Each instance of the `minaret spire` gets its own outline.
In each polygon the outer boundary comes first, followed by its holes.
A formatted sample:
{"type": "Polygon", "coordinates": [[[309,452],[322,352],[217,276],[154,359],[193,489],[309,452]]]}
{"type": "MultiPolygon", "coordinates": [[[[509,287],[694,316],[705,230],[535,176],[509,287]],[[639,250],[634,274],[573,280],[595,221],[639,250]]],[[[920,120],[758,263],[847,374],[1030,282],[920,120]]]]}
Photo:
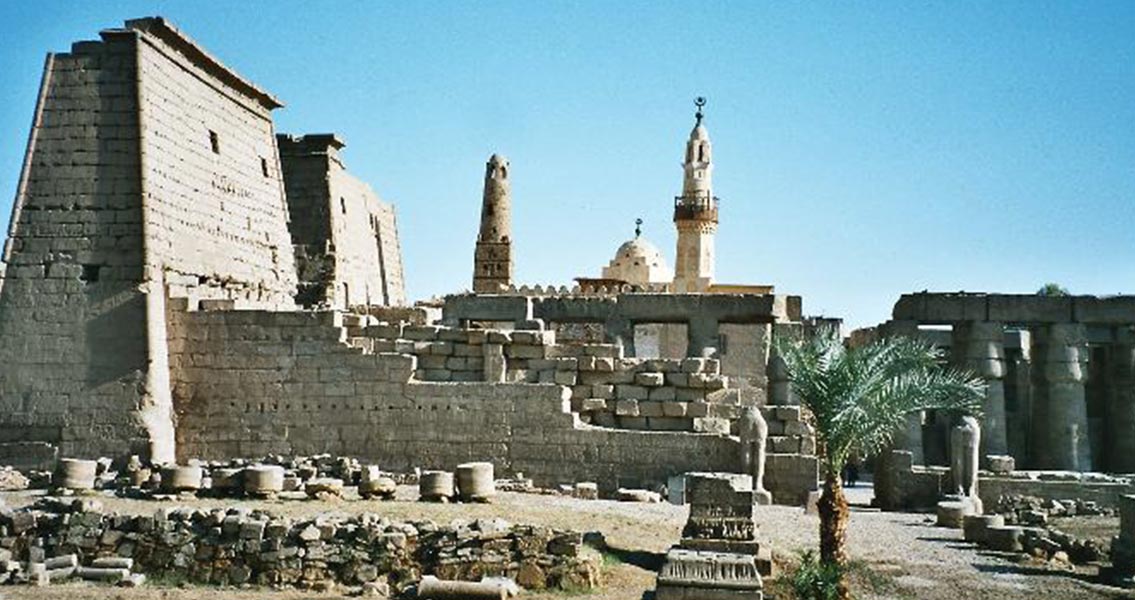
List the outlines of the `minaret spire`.
{"type": "Polygon", "coordinates": [[[715,257],[714,241],[718,220],[718,201],[712,191],[712,146],[707,129],[703,124],[706,99],[699,96],[694,101],[697,108],[695,115],[696,121],[687,141],[685,159],[683,165],[683,183],[681,195],[675,198],[674,211],[674,221],[678,232],[674,289],[680,293],[698,293],[707,291],[713,282],[715,257]]]}
{"type": "Polygon", "coordinates": [[[513,283],[513,256],[511,244],[511,197],[509,173],[509,161],[501,155],[493,154],[486,165],[480,229],[475,248],[473,290],[477,293],[499,293],[513,283]]]}

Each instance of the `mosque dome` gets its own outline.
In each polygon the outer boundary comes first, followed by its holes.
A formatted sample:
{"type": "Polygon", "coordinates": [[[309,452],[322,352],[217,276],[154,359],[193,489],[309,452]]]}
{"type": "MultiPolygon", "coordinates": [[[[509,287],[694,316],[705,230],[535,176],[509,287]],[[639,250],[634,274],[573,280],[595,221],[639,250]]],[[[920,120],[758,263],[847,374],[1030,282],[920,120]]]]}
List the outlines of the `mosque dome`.
{"type": "Polygon", "coordinates": [[[618,249],[615,256],[603,270],[603,278],[621,280],[633,285],[641,285],[663,283],[670,283],[673,279],[673,273],[658,248],[641,236],[636,237],[622,244],[618,249]]]}

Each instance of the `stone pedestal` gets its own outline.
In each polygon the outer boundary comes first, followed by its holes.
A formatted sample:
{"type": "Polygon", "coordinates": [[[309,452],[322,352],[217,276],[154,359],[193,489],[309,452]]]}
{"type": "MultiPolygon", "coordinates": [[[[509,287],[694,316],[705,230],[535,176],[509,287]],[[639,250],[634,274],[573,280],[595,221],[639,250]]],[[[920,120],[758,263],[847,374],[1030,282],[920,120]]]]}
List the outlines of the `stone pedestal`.
{"type": "Polygon", "coordinates": [[[1003,379],[1005,375],[1004,325],[998,322],[978,321],[968,321],[954,324],[952,345],[953,363],[960,367],[971,370],[982,377],[987,385],[983,406],[981,455],[1003,455],[1008,453],[1004,384],[1003,379]]]}
{"type": "Polygon", "coordinates": [[[94,488],[97,469],[97,461],[65,458],[60,460],[55,475],[54,485],[58,488],[76,491],[86,491],[94,488]]]}
{"type": "Polygon", "coordinates": [[[946,499],[937,504],[937,526],[959,529],[963,528],[966,517],[980,515],[984,512],[981,500],[977,497],[947,496],[946,499]]]}
{"type": "Polygon", "coordinates": [[[464,502],[490,502],[495,495],[494,464],[487,462],[472,462],[458,465],[456,472],[457,491],[464,502]]]}
{"type": "Polygon", "coordinates": [[[1120,530],[1119,535],[1113,538],[1111,544],[1111,554],[1113,574],[1119,577],[1130,577],[1135,576],[1135,495],[1124,495],[1119,497],[1120,530]]]}
{"type": "Polygon", "coordinates": [[[1084,382],[1087,371],[1088,352],[1084,325],[1072,323],[1061,323],[1034,327],[1032,355],[1035,366],[1033,370],[1034,416],[1034,453],[1039,468],[1079,471],[1088,471],[1092,469],[1084,382]]]}
{"type": "Polygon", "coordinates": [[[283,467],[275,465],[255,465],[244,470],[243,481],[245,493],[256,497],[272,496],[284,490],[285,471],[283,467]]]}
{"type": "Polygon", "coordinates": [[[655,600],[763,600],[763,583],[753,556],[733,553],[724,553],[673,548],[667,554],[665,562],[659,575],[655,595],[655,600]]]}
{"type": "Polygon", "coordinates": [[[757,499],[752,488],[752,476],[727,473],[687,473],[684,492],[691,509],[679,546],[671,548],[659,575],[656,596],[657,600],[763,600],[763,576],[772,576],[771,556],[767,548],[763,550],[756,537],[756,525],[753,519],[754,506],[757,499]]]}

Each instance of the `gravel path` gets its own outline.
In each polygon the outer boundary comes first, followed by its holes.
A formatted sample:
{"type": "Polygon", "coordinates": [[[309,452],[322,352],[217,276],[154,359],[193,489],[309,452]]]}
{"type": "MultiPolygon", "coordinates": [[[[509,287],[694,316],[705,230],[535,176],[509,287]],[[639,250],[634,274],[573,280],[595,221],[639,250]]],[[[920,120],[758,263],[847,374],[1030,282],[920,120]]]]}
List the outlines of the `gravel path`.
{"type": "MultiPolygon", "coordinates": [[[[931,515],[878,512],[853,508],[849,533],[852,558],[865,564],[874,575],[859,579],[858,599],[949,599],[972,598],[989,600],[1135,598],[1117,590],[1089,585],[1094,570],[1075,572],[1051,570],[1042,565],[1018,564],[1012,556],[982,551],[962,540],[961,532],[934,527],[931,515]]],[[[203,507],[250,506],[300,518],[330,511],[373,512],[396,518],[427,518],[442,522],[460,518],[501,517],[518,523],[531,523],[603,533],[616,558],[607,561],[605,588],[593,594],[573,596],[607,600],[634,600],[653,588],[655,565],[667,548],[678,540],[687,508],[665,504],[637,504],[608,501],[583,501],[564,497],[501,493],[494,504],[446,505],[412,502],[417,490],[407,487],[400,489],[398,502],[352,500],[339,502],[284,500],[269,502],[197,499],[190,503],[203,507]]],[[[46,588],[0,587],[1,599],[92,600],[96,598],[120,598],[124,600],[242,600],[246,598],[338,598],[335,593],[242,591],[193,588],[185,589],[149,587],[133,590],[70,584],[46,588]]],[[[771,506],[758,508],[759,538],[769,544],[778,560],[792,560],[802,549],[815,548],[819,519],[798,508],[771,506]]],[[[127,513],[148,513],[171,503],[110,498],[101,499],[107,509],[127,513]]],[[[0,493],[10,506],[32,503],[36,493],[0,493]]],[[[532,600],[563,599],[563,594],[524,594],[532,600]]],[[[852,503],[861,503],[863,492],[853,492],[852,503]]]]}

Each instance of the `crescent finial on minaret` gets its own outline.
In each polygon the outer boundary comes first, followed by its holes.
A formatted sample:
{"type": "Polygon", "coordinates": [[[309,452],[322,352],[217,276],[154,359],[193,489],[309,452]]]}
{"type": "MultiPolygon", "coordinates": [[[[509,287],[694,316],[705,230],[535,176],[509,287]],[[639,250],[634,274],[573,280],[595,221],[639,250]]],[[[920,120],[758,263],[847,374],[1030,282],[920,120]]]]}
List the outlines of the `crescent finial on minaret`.
{"type": "Polygon", "coordinates": [[[704,118],[703,109],[707,102],[706,98],[701,96],[697,96],[694,101],[697,110],[695,114],[697,124],[700,124],[703,118],[704,118]]]}

